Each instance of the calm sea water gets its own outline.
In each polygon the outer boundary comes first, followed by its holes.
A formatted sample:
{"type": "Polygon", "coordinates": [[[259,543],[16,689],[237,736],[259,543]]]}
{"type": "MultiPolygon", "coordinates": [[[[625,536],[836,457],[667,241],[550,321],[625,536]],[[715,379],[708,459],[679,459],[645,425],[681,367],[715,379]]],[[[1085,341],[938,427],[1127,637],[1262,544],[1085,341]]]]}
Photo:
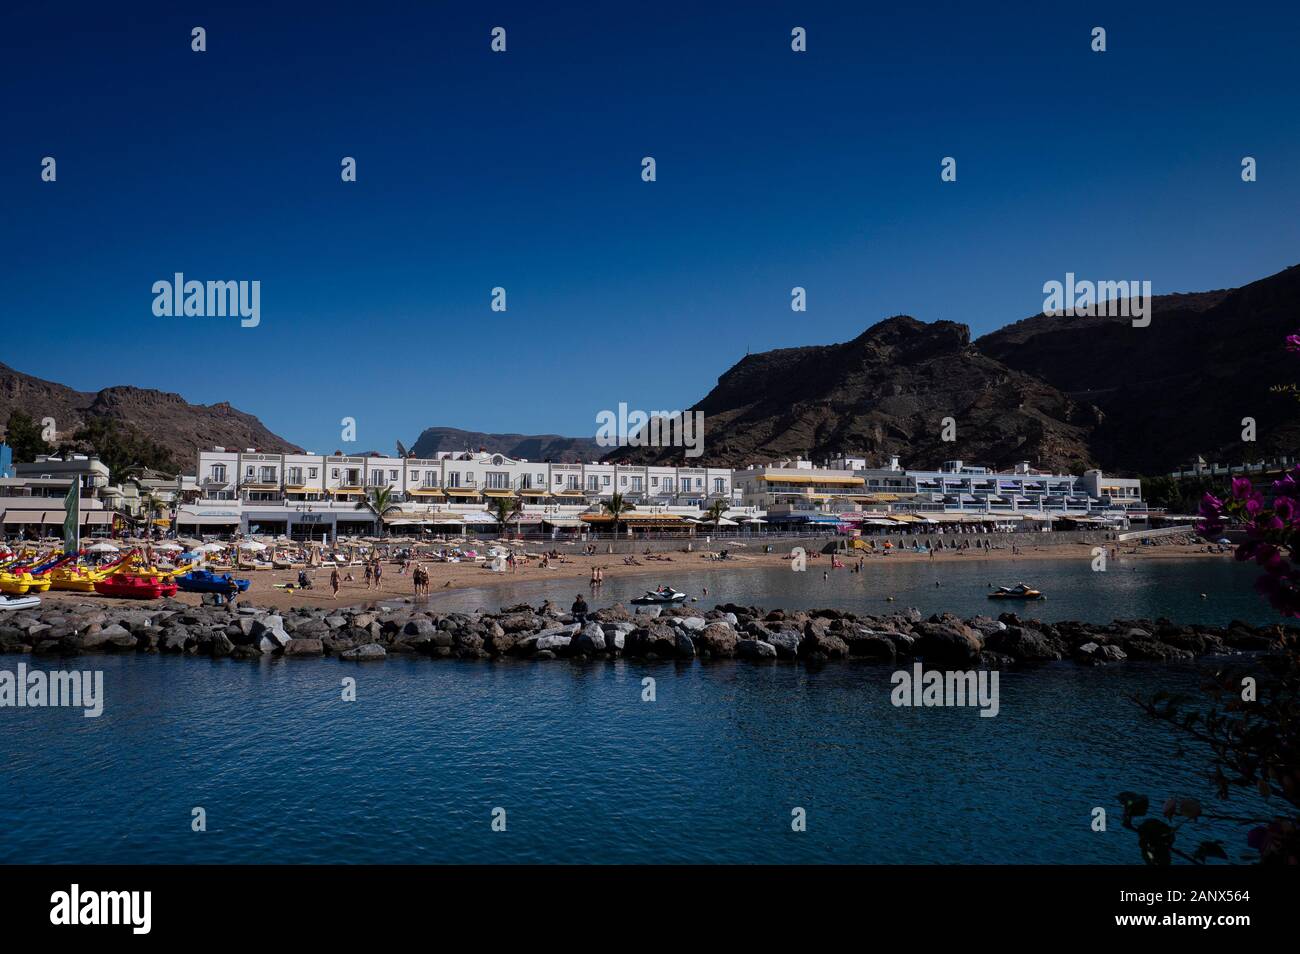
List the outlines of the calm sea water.
{"type": "Polygon", "coordinates": [[[1009,611],[1048,621],[1069,619],[1098,622],[1121,618],[1169,618],[1177,622],[1225,623],[1238,619],[1261,625],[1278,619],[1250,587],[1259,569],[1225,559],[1110,561],[1107,572],[1092,572],[1089,559],[946,562],[891,562],[889,557],[868,560],[861,574],[829,569],[829,559],[811,561],[807,572],[797,573],[785,568],[716,569],[687,578],[686,570],[699,562],[664,564],[660,576],[608,580],[593,600],[587,582],[571,580],[501,585],[488,590],[454,591],[433,596],[432,606],[461,611],[552,599],[567,609],[580,589],[594,607],[629,601],[661,582],[673,584],[708,608],[724,602],[775,608],[838,608],[879,615],[914,606],[927,615],[948,610],[965,617],[1009,611]],[[1010,585],[1022,580],[1042,590],[1049,598],[1040,602],[1017,604],[988,600],[989,585],[1010,585]]]}
{"type": "MultiPolygon", "coordinates": [[[[1127,789],[1210,798],[1199,763],[1175,759],[1172,736],[1126,701],[1127,693],[1195,687],[1195,667],[1139,664],[1088,670],[1065,664],[1002,674],[999,716],[982,719],[975,709],[905,709],[889,704],[889,667],[845,663],[811,671],[795,664],[693,663],[484,663],[399,659],[357,668],[326,660],[248,663],[167,657],[104,657],[107,709],[98,720],[70,710],[0,710],[0,862],[651,862],[1017,862],[1136,863],[1133,837],[1118,828],[1116,794],[1127,789]],[[1109,833],[1089,830],[1094,805],[1113,812],[1109,833]],[[339,701],[342,676],[357,677],[357,702],[339,701]],[[192,808],[207,810],[208,832],[191,832],[192,808]],[[795,806],[807,810],[807,832],[789,828],[795,806]],[[656,702],[640,701],[645,676],[656,679],[656,702]],[[505,808],[507,831],[491,831],[492,811],[505,808]]],[[[1238,833],[1202,824],[1203,833],[1239,843],[1238,833]]]]}
{"type": "MultiPolygon", "coordinates": [[[[71,710],[0,709],[0,862],[592,862],[1137,863],[1136,843],[1118,824],[1116,793],[1127,790],[1210,798],[1202,758],[1176,757],[1173,734],[1139,714],[1128,694],[1196,688],[1197,665],[1128,664],[1090,670],[1065,663],[1001,674],[999,716],[981,719],[976,709],[906,709],[889,704],[891,667],[852,663],[810,669],[793,664],[616,661],[586,664],[395,659],[362,667],[326,660],[240,662],[164,657],[105,657],[70,661],[104,670],[106,709],[98,720],[71,710]],[[1090,831],[1093,806],[1111,811],[1110,832],[1090,831]],[[340,701],[342,677],[357,678],[357,702],[340,701]],[[191,832],[193,808],[206,809],[208,831],[191,832]],[[807,811],[807,832],[790,830],[795,807],[807,811]],[[506,810],[506,832],[490,829],[495,808],[506,810]],[[641,701],[646,676],[656,680],[656,701],[641,701]]],[[[1063,616],[1167,615],[1182,619],[1261,615],[1230,592],[1246,580],[1229,563],[1150,564],[1105,578],[1039,562],[1032,577],[1054,593],[1044,608],[1063,616]]],[[[768,590],[757,572],[714,576],[727,598],[773,605],[875,605],[886,573],[821,581],[780,571],[768,590]]],[[[945,567],[943,596],[926,599],[933,568],[895,566],[887,571],[901,603],[971,612],[987,608],[978,594],[986,568],[945,567]]],[[[1242,833],[1201,822],[1198,835],[1224,838],[1235,856],[1242,833]]],[[[7,655],[2,670],[51,661],[7,655]]]]}

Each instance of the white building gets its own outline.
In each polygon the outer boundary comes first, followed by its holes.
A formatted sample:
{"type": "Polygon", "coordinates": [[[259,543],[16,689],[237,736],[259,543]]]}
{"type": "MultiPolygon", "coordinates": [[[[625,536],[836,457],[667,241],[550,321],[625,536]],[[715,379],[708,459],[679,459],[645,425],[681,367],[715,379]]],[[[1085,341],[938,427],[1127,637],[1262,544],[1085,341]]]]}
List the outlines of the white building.
{"type": "Polygon", "coordinates": [[[656,467],[608,463],[540,463],[487,453],[442,453],[428,459],[370,456],[244,453],[218,448],[200,453],[195,480],[201,492],[199,499],[178,507],[177,526],[184,533],[254,532],[306,537],[370,534],[376,532],[378,517],[363,504],[372,488],[388,489],[394,508],[383,516],[384,523],[396,527],[496,524],[488,509],[495,498],[518,500],[523,509],[510,523],[526,527],[545,523],[570,529],[580,526],[580,516],[618,493],[638,510],[641,521],[657,513],[663,522],[701,512],[715,500],[736,503],[730,468],[656,467]]]}

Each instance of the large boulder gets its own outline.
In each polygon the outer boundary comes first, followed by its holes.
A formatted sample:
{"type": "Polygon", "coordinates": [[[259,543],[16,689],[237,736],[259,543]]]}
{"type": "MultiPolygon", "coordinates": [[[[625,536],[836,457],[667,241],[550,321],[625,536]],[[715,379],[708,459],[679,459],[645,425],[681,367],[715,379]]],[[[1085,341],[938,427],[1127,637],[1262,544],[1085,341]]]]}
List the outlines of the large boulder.
{"type": "Polygon", "coordinates": [[[896,656],[895,641],[887,634],[861,628],[854,630],[845,630],[839,634],[848,646],[850,657],[879,660],[891,660],[896,656]]]}
{"type": "Polygon", "coordinates": [[[956,620],[939,621],[925,621],[914,624],[918,634],[915,650],[929,666],[944,667],[969,667],[984,649],[981,636],[977,631],[956,620]]]}
{"type": "Polygon", "coordinates": [[[538,635],[533,643],[539,653],[545,651],[553,653],[567,650],[573,638],[566,626],[565,628],[548,630],[538,635]]]}
{"type": "Polygon", "coordinates": [[[751,660],[777,659],[777,651],[774,645],[764,641],[752,639],[743,639],[736,642],[735,651],[737,656],[751,660]]]}
{"type": "Polygon", "coordinates": [[[114,624],[99,629],[94,632],[88,632],[81,637],[81,647],[84,652],[108,652],[134,650],[137,644],[136,639],[126,628],[118,624],[114,624]]]}
{"type": "Polygon", "coordinates": [[[728,623],[718,621],[708,624],[693,636],[694,645],[699,654],[714,657],[723,658],[732,657],[735,653],[738,640],[734,630],[728,623]]]}
{"type": "Polygon", "coordinates": [[[315,638],[303,637],[290,639],[283,648],[284,656],[289,657],[323,656],[324,650],[322,640],[315,638]]]}
{"type": "Polygon", "coordinates": [[[813,618],[805,623],[804,633],[797,650],[799,657],[812,660],[819,660],[831,658],[845,658],[849,653],[848,643],[831,631],[827,620],[820,618],[813,618]]]}
{"type": "Polygon", "coordinates": [[[351,661],[375,661],[385,659],[387,654],[383,646],[376,643],[369,643],[346,651],[341,654],[339,658],[351,661]]]}
{"type": "Polygon", "coordinates": [[[775,649],[779,658],[786,659],[795,659],[798,654],[799,645],[802,641],[802,634],[799,630],[786,628],[771,633],[762,640],[772,645],[775,649]]]}
{"type": "Polygon", "coordinates": [[[984,644],[988,649],[1009,656],[1016,661],[1049,661],[1062,659],[1067,647],[1060,641],[1049,637],[1037,630],[1023,625],[1016,625],[993,631],[984,637],[984,644]]]}
{"type": "Polygon", "coordinates": [[[604,631],[598,623],[588,622],[570,642],[570,649],[574,654],[578,653],[590,655],[595,653],[604,652],[606,648],[606,640],[604,631]]]}

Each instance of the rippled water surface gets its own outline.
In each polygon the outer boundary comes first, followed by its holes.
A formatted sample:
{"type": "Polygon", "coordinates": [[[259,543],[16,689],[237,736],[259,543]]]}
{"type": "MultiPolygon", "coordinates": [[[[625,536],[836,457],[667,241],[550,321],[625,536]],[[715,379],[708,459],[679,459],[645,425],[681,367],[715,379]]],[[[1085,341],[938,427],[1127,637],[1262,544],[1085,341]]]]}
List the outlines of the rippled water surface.
{"type": "MultiPolygon", "coordinates": [[[[1136,845],[1114,817],[1106,835],[1089,830],[1091,808],[1118,809],[1114,794],[1127,789],[1210,796],[1199,781],[1201,764],[1174,760],[1172,736],[1140,715],[1125,694],[1196,685],[1194,667],[1133,664],[1091,670],[1066,664],[1001,675],[1000,715],[981,719],[975,709],[897,709],[889,703],[889,667],[850,663],[813,670],[794,664],[622,662],[594,664],[396,660],[360,667],[329,660],[239,662],[181,658],[109,656],[75,661],[105,670],[106,710],[98,720],[71,710],[0,710],[0,862],[1136,862],[1136,845]],[[356,677],[358,702],[340,702],[340,680],[356,677]],[[208,831],[191,832],[192,808],[207,810],[208,831]],[[790,831],[795,806],[807,811],[807,832],[790,831]],[[656,702],[642,702],[643,677],[656,679],[656,702]],[[506,809],[507,831],[491,831],[492,810],[506,809]]],[[[7,669],[42,660],[0,656],[7,669]]]]}
{"type": "Polygon", "coordinates": [[[567,608],[580,589],[596,607],[619,601],[627,602],[660,582],[671,583],[709,607],[721,602],[770,607],[831,607],[878,615],[913,606],[927,614],[950,611],[966,617],[1009,610],[1044,620],[1109,621],[1116,618],[1167,617],[1178,622],[1226,623],[1238,619],[1258,624],[1277,621],[1275,616],[1250,587],[1258,569],[1229,559],[1159,559],[1111,561],[1106,572],[1092,572],[1090,559],[957,560],[946,562],[891,562],[889,557],[868,559],[861,574],[829,569],[828,560],[810,561],[808,572],[796,573],[784,568],[719,569],[687,578],[683,555],[676,564],[663,564],[661,575],[607,580],[593,600],[587,582],[571,580],[510,584],[492,588],[435,594],[432,606],[460,611],[551,598],[567,608]],[[1044,591],[1045,601],[1017,604],[988,600],[989,585],[1010,585],[1022,580],[1044,591]]]}

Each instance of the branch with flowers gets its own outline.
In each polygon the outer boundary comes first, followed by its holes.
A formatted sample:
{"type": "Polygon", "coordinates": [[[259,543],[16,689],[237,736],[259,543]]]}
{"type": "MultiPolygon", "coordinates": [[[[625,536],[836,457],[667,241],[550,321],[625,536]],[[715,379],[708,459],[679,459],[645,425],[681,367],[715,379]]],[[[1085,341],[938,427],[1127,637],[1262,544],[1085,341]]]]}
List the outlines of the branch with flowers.
{"type": "Polygon", "coordinates": [[[1296,565],[1300,538],[1300,466],[1272,483],[1272,505],[1266,505],[1265,497],[1248,477],[1233,478],[1230,497],[1223,499],[1207,492],[1201,500],[1198,531],[1208,537],[1220,536],[1230,523],[1245,531],[1246,539],[1236,547],[1235,556],[1240,561],[1252,560],[1264,569],[1264,574],[1256,580],[1255,587],[1282,616],[1300,619],[1300,567],[1296,565]]]}

